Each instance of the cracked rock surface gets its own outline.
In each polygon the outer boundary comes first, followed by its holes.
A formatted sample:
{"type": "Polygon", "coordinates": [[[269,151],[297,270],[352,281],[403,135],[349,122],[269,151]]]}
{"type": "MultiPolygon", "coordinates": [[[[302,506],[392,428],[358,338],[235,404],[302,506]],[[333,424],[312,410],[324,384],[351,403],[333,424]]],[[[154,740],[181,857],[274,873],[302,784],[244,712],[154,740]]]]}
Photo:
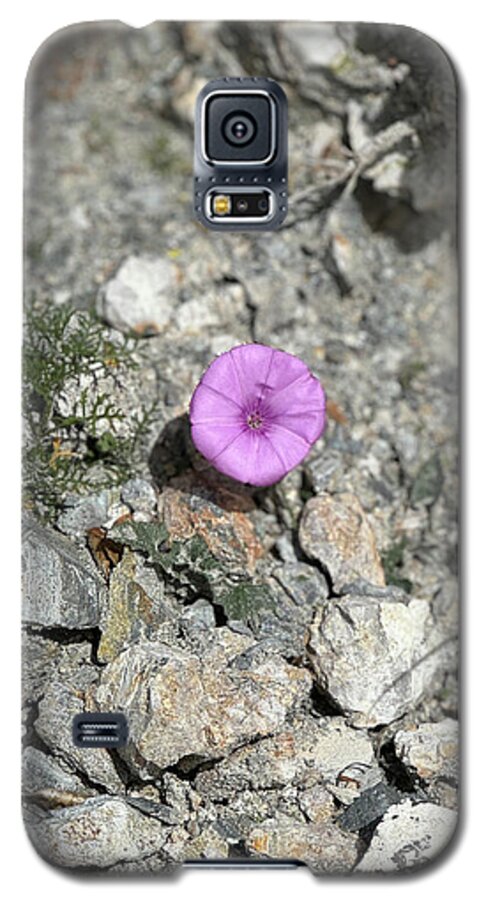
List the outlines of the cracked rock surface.
{"type": "Polygon", "coordinates": [[[405,596],[399,600],[395,597],[352,594],[325,601],[311,627],[308,651],[320,685],[358,725],[370,727],[388,723],[401,717],[410,706],[415,706],[424,695],[428,685],[446,665],[447,648],[438,633],[427,602],[405,596]]]}
{"type": "Polygon", "coordinates": [[[67,808],[56,810],[45,817],[37,813],[37,820],[31,830],[36,848],[43,857],[56,864],[72,868],[93,867],[110,867],[121,861],[137,861],[162,849],[166,831],[156,819],[143,815],[120,798],[90,798],[82,804],[67,808]]]}
{"type": "Polygon", "coordinates": [[[98,710],[116,709],[126,713],[130,720],[130,736],[127,752],[133,747],[135,755],[161,770],[181,761],[194,758],[195,763],[224,756],[246,741],[272,733],[281,725],[289,711],[309,693],[312,679],[307,671],[290,665],[277,655],[268,653],[249,638],[221,627],[206,638],[197,652],[189,652],[160,643],[138,644],[121,653],[103,672],[94,699],[98,710]]]}
{"type": "Polygon", "coordinates": [[[369,847],[357,867],[357,871],[366,872],[380,871],[387,872],[420,867],[436,857],[450,840],[456,827],[457,817],[455,812],[431,803],[421,803],[415,806],[408,798],[402,804],[390,807],[377,827],[369,847]]]}
{"type": "Polygon", "coordinates": [[[299,540],[304,553],[312,559],[316,559],[326,567],[336,592],[342,592],[346,584],[361,578],[379,586],[384,586],[384,575],[373,532],[368,523],[365,514],[357,497],[350,494],[340,494],[334,497],[324,493],[308,501],[303,511],[299,529],[299,540]]]}
{"type": "Polygon", "coordinates": [[[119,23],[75,26],[54,37],[37,55],[28,78],[27,139],[23,707],[25,823],[39,853],[59,866],[120,873],[166,871],[188,859],[298,859],[318,873],[395,871],[421,866],[441,851],[453,834],[458,809],[457,558],[457,279],[455,249],[455,82],[447,59],[436,45],[412,30],[388,26],[287,23],[159,23],[133,30],[119,23]],[[300,356],[327,390],[327,429],[302,463],[275,486],[258,490],[223,477],[198,454],[191,440],[187,408],[198,381],[215,356],[243,342],[258,341],[300,356]],[[289,216],[279,233],[209,234],[191,219],[193,112],[197,92],[211,78],[263,74],[279,81],[289,98],[289,216]],[[128,720],[128,744],[118,749],[74,747],[72,716],[93,711],[123,712],[128,720]]]}

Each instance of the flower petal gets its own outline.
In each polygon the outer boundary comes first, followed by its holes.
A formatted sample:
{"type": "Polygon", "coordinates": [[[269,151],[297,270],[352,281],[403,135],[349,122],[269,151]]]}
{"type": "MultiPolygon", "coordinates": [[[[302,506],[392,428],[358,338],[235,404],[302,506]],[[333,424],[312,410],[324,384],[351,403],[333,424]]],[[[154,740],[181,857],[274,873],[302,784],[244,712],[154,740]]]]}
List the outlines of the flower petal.
{"type": "Polygon", "coordinates": [[[325,424],[325,396],[319,381],[312,375],[304,362],[291,354],[258,344],[249,344],[236,347],[217,358],[204,374],[191,400],[190,415],[193,439],[197,448],[219,471],[243,482],[261,486],[273,484],[299,463],[322,432],[325,424]],[[248,415],[258,410],[261,414],[262,424],[260,428],[249,428],[248,415]]]}
{"type": "Polygon", "coordinates": [[[265,418],[269,417],[269,423],[281,425],[304,438],[309,444],[313,444],[322,434],[325,423],[325,396],[319,381],[309,373],[307,377],[288,387],[285,391],[274,397],[265,404],[265,418]]]}
{"type": "Polygon", "coordinates": [[[285,414],[272,418],[267,427],[270,428],[274,425],[279,425],[285,428],[287,431],[292,432],[304,439],[310,447],[321,435],[323,431],[325,418],[323,409],[309,412],[294,414],[285,414]]]}
{"type": "Polygon", "coordinates": [[[305,438],[293,431],[279,424],[270,423],[266,430],[266,436],[273,446],[278,452],[284,466],[285,472],[289,471],[301,462],[305,457],[309,451],[311,445],[305,438]]]}
{"type": "Polygon", "coordinates": [[[305,371],[295,380],[283,389],[266,396],[264,408],[266,413],[272,417],[283,414],[299,414],[306,415],[308,410],[324,409],[324,394],[319,381],[305,367],[305,371]]]}
{"type": "Polygon", "coordinates": [[[304,362],[294,355],[276,349],[273,353],[272,361],[270,370],[266,380],[267,384],[265,395],[267,399],[286,389],[290,386],[309,373],[308,368],[304,362]]]}
{"type": "Polygon", "coordinates": [[[232,399],[234,403],[238,405],[242,408],[246,406],[248,387],[245,374],[241,371],[241,365],[238,365],[238,356],[237,351],[245,348],[237,347],[224,353],[213,361],[202,377],[200,384],[204,384],[232,399]]]}
{"type": "Polygon", "coordinates": [[[245,431],[219,455],[215,463],[218,470],[240,481],[257,486],[266,486],[274,483],[282,478],[286,473],[285,466],[281,458],[270,441],[266,439],[263,433],[249,430],[245,431]]]}
{"type": "Polygon", "coordinates": [[[233,420],[235,424],[242,421],[243,412],[231,396],[227,396],[203,380],[199,384],[196,389],[191,400],[190,411],[191,422],[195,424],[203,420],[217,420],[223,417],[229,420],[233,420]]]}
{"type": "Polygon", "coordinates": [[[244,426],[238,423],[213,425],[209,426],[206,423],[202,424],[193,424],[191,429],[192,439],[197,449],[211,462],[229,447],[244,430],[244,426]]]}
{"type": "Polygon", "coordinates": [[[249,411],[264,395],[267,385],[267,381],[273,362],[274,353],[278,352],[264,345],[256,344],[248,344],[235,347],[227,354],[230,358],[237,381],[240,387],[240,394],[244,399],[244,406],[249,411]]]}

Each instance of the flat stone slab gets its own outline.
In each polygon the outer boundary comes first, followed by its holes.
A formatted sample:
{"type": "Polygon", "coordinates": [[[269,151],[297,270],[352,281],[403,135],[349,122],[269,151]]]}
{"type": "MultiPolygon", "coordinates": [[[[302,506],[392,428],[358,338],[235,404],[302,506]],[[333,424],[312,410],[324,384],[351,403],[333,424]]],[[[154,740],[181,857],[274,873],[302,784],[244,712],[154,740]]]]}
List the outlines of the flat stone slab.
{"type": "Polygon", "coordinates": [[[92,566],[88,552],[76,547],[67,539],[29,519],[24,526],[23,537],[23,622],[43,627],[56,627],[72,629],[92,628],[99,624],[106,594],[105,585],[92,566]]]}
{"type": "Polygon", "coordinates": [[[373,531],[357,497],[349,493],[334,495],[323,493],[308,500],[305,506],[299,529],[299,541],[302,548],[309,558],[318,560],[328,571],[335,591],[342,591],[346,586],[360,579],[379,586],[385,586],[385,578],[373,531]]]}
{"type": "Polygon", "coordinates": [[[32,813],[25,818],[28,833],[34,845],[42,857],[51,863],[68,868],[107,868],[121,861],[134,860],[151,855],[161,849],[168,832],[157,819],[143,814],[121,798],[93,798],[73,807],[55,810],[48,814],[32,813]]]}
{"type": "Polygon", "coordinates": [[[161,643],[140,643],[123,652],[107,666],[93,695],[97,708],[123,711],[128,718],[130,739],[126,750],[133,764],[140,768],[140,759],[161,769],[179,762],[185,758],[185,762],[215,759],[225,755],[249,740],[271,734],[281,726],[290,710],[306,698],[311,688],[311,675],[306,671],[290,665],[277,655],[270,653],[262,646],[261,652],[248,655],[244,652],[257,646],[252,639],[223,627],[210,632],[200,652],[180,649],[161,643]]]}
{"type": "Polygon", "coordinates": [[[409,598],[405,594],[400,601],[392,594],[388,596],[382,592],[379,596],[352,594],[326,600],[311,626],[307,650],[320,686],[346,714],[352,717],[353,723],[362,727],[372,727],[395,720],[417,703],[427,691],[439,686],[437,680],[443,670],[447,646],[436,627],[427,601],[409,598]]]}
{"type": "Polygon", "coordinates": [[[456,826],[457,814],[451,810],[431,803],[420,803],[415,805],[409,800],[390,807],[374,833],[369,847],[355,870],[361,872],[390,872],[419,867],[432,860],[441,852],[451,839],[456,826]]]}

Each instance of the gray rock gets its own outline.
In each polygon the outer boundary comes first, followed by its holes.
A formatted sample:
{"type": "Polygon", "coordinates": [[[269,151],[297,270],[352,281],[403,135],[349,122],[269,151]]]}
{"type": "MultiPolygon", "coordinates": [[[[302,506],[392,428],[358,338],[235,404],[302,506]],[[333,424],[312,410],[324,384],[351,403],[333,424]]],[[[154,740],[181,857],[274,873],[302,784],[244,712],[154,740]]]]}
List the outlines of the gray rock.
{"type": "Polygon", "coordinates": [[[315,458],[311,458],[305,462],[305,469],[315,493],[320,493],[328,490],[332,477],[342,469],[343,465],[342,453],[338,451],[329,450],[324,454],[318,454],[315,458]]]}
{"type": "Polygon", "coordinates": [[[316,784],[303,791],[299,796],[299,805],[308,820],[312,822],[319,823],[326,821],[335,815],[336,809],[336,805],[332,794],[321,784],[316,784]]]}
{"type": "Polygon", "coordinates": [[[201,598],[186,608],[181,616],[181,620],[185,627],[199,629],[203,629],[215,627],[216,623],[215,611],[213,605],[208,601],[201,598]]]}
{"type": "Polygon", "coordinates": [[[89,797],[98,795],[94,788],[87,787],[83,782],[62,760],[47,755],[34,747],[28,746],[22,754],[22,789],[25,796],[32,802],[50,807],[75,805],[82,802],[89,797]]]}
{"type": "Polygon", "coordinates": [[[261,791],[245,790],[234,794],[229,803],[208,802],[205,798],[201,798],[208,811],[209,820],[214,823],[220,833],[229,844],[234,846],[246,841],[251,831],[255,826],[276,815],[279,811],[288,813],[289,800],[288,793],[292,793],[293,810],[291,814],[295,821],[300,822],[305,820],[301,810],[296,803],[296,791],[293,787],[276,790],[261,791]]]}
{"type": "Polygon", "coordinates": [[[186,842],[183,846],[183,860],[190,860],[205,859],[210,860],[226,859],[229,855],[229,844],[219,832],[216,828],[210,825],[202,830],[195,838],[186,842]]]}
{"type": "Polygon", "coordinates": [[[356,725],[370,727],[393,721],[417,704],[427,691],[437,688],[447,659],[447,646],[432,617],[428,603],[422,600],[403,598],[350,595],[326,601],[312,626],[308,647],[309,657],[321,686],[352,720],[356,725]]]}
{"type": "Polygon", "coordinates": [[[325,822],[320,824],[308,823],[298,823],[291,819],[286,820],[283,816],[267,820],[252,830],[246,842],[247,848],[252,856],[274,859],[295,860],[303,862],[315,872],[335,873],[346,872],[353,868],[358,858],[359,840],[356,836],[342,831],[334,825],[325,822]]]}
{"type": "Polygon", "coordinates": [[[429,803],[413,804],[410,799],[390,807],[374,832],[370,845],[357,867],[356,872],[388,872],[420,867],[436,857],[450,841],[456,828],[457,814],[451,810],[429,803]]]}
{"type": "Polygon", "coordinates": [[[132,478],[121,487],[121,499],[126,504],[136,513],[142,513],[151,517],[154,513],[157,502],[157,495],[151,484],[147,481],[141,478],[132,478]]]}
{"type": "Polygon", "coordinates": [[[328,585],[324,575],[314,567],[303,563],[294,561],[274,569],[268,581],[274,601],[269,608],[262,608],[255,631],[259,638],[273,638],[280,642],[285,653],[297,657],[303,654],[307,637],[307,632],[316,611],[327,597],[329,592],[328,585]]]}
{"type": "Polygon", "coordinates": [[[120,654],[103,672],[94,698],[98,708],[124,711],[130,721],[130,741],[127,749],[134,766],[140,758],[153,766],[164,768],[186,758],[197,760],[212,759],[226,755],[245,741],[271,733],[281,726],[287,714],[307,696],[312,681],[306,671],[289,665],[277,656],[265,652],[248,667],[241,668],[237,666],[239,656],[255,643],[251,639],[223,628],[209,632],[200,653],[184,651],[167,645],[139,644],[120,654]]]}
{"type": "Polygon", "coordinates": [[[317,559],[329,572],[335,591],[342,591],[346,586],[360,578],[380,586],[385,584],[384,575],[373,532],[357,497],[347,493],[334,496],[324,493],[307,501],[299,528],[299,541],[305,553],[312,559],[317,559]]]}
{"type": "Polygon", "coordinates": [[[157,819],[142,814],[121,798],[92,798],[82,804],[35,817],[26,817],[26,825],[30,838],[41,856],[53,864],[68,868],[108,868],[121,861],[142,859],[161,850],[168,832],[157,819]]]}
{"type": "Polygon", "coordinates": [[[161,331],[167,326],[174,309],[174,300],[177,286],[175,265],[168,259],[143,256],[130,256],[122,263],[115,276],[104,285],[98,296],[98,311],[108,323],[119,330],[128,332],[133,331],[139,334],[152,333],[161,331]]]}
{"type": "Polygon", "coordinates": [[[365,768],[371,765],[374,759],[372,743],[367,735],[349,727],[343,718],[331,717],[318,723],[309,719],[290,724],[275,735],[261,740],[256,744],[239,749],[211,769],[197,775],[195,785],[202,795],[216,801],[223,798],[230,799],[243,790],[261,791],[280,788],[287,785],[301,785],[309,787],[319,783],[335,783],[342,772],[352,765],[365,768]]]}
{"type": "Polygon", "coordinates": [[[347,807],[338,820],[340,827],[347,831],[356,832],[381,818],[388,808],[402,799],[402,795],[397,789],[382,780],[372,787],[366,790],[347,807]]]}
{"type": "Polygon", "coordinates": [[[176,825],[180,823],[181,819],[179,815],[169,806],[153,799],[142,796],[137,796],[133,794],[126,796],[126,801],[129,805],[147,815],[157,819],[167,825],[176,825]]]}
{"type": "Polygon", "coordinates": [[[29,519],[24,529],[23,550],[23,619],[26,623],[46,627],[57,627],[75,629],[91,628],[98,625],[105,600],[105,586],[95,570],[87,551],[74,546],[71,542],[29,519]]]}
{"type": "MultiPolygon", "coordinates": [[[[174,873],[176,865],[184,860],[179,859],[174,863],[173,858],[165,854],[165,848],[163,853],[159,852],[145,856],[140,856],[136,859],[120,862],[110,867],[109,873],[114,876],[127,874],[136,876],[139,875],[145,876],[149,873],[153,873],[160,875],[163,871],[164,877],[174,873]]],[[[170,838],[174,833],[175,829],[171,833],[170,838]]]]}
{"type": "Polygon", "coordinates": [[[347,45],[340,35],[338,27],[333,24],[322,24],[287,23],[281,25],[281,31],[299,53],[305,65],[321,67],[331,67],[340,64],[347,51],[347,45]]]}
{"type": "Polygon", "coordinates": [[[179,306],[174,316],[174,330],[178,334],[195,337],[205,334],[217,332],[218,324],[220,328],[236,330],[237,334],[248,321],[248,309],[245,303],[246,295],[242,285],[235,283],[231,284],[227,283],[222,287],[215,287],[205,292],[203,303],[198,289],[194,298],[188,299],[179,306]]]}
{"type": "Polygon", "coordinates": [[[47,687],[38,708],[38,716],[34,724],[35,730],[52,752],[59,756],[76,772],[82,773],[95,786],[101,786],[112,793],[124,792],[124,785],[107,750],[98,748],[93,749],[79,748],[72,743],[72,721],[74,716],[85,711],[82,689],[88,690],[90,676],[92,681],[98,673],[92,671],[86,674],[84,683],[81,670],[74,685],[67,682],[51,681],[47,687]]]}
{"type": "Polygon", "coordinates": [[[23,704],[36,704],[43,696],[50,682],[60,677],[64,679],[75,678],[91,669],[92,645],[89,641],[64,644],[43,637],[36,632],[24,631],[22,635],[22,676],[23,704]]]}
{"type": "Polygon", "coordinates": [[[398,758],[420,778],[429,781],[433,780],[438,777],[451,780],[457,783],[459,772],[459,727],[457,721],[448,718],[436,723],[424,723],[406,730],[400,730],[395,734],[394,743],[398,758]]]}
{"type": "Polygon", "coordinates": [[[157,577],[154,571],[147,568],[140,556],[125,548],[122,559],[114,569],[110,578],[107,602],[100,625],[102,633],[97,650],[98,661],[105,663],[111,661],[128,645],[142,638],[152,640],[159,638],[168,640],[175,632],[179,610],[164,597],[164,585],[157,577]]]}
{"type": "Polygon", "coordinates": [[[438,454],[434,453],[420,468],[412,485],[411,494],[411,501],[412,505],[417,506],[423,503],[428,506],[433,505],[441,493],[444,479],[440,458],[438,454]]]}
{"type": "Polygon", "coordinates": [[[109,508],[113,498],[109,491],[105,490],[97,494],[80,499],[78,498],[62,512],[57,521],[57,527],[66,535],[77,537],[82,537],[91,528],[104,526],[109,518],[109,508]]]}

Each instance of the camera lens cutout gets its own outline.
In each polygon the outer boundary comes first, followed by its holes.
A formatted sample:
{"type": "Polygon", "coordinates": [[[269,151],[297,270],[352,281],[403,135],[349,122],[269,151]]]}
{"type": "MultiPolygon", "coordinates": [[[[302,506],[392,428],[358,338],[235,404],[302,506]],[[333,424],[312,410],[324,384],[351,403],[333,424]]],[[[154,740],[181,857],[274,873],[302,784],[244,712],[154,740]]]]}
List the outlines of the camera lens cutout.
{"type": "Polygon", "coordinates": [[[287,101],[283,89],[270,78],[221,76],[207,83],[198,94],[195,113],[194,210],[198,221],[205,226],[219,231],[273,230],[284,221],[287,207],[286,192],[280,189],[287,183],[287,101]]]}
{"type": "Polygon", "coordinates": [[[249,114],[241,111],[237,111],[227,116],[223,123],[222,129],[224,138],[233,146],[240,147],[245,146],[253,140],[257,131],[257,127],[254,118],[249,114]]]}

